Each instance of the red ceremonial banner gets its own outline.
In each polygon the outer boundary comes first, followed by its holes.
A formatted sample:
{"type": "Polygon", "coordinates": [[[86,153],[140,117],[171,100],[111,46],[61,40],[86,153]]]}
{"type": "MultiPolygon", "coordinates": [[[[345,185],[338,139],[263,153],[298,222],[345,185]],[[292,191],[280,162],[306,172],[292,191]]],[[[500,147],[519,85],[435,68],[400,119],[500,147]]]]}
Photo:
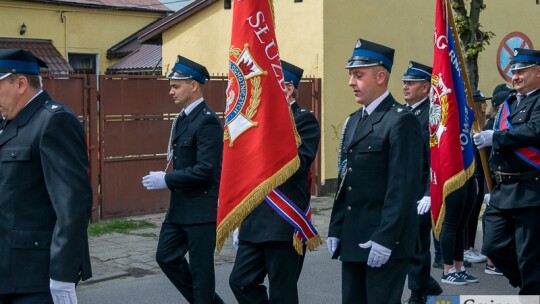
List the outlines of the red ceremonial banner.
{"type": "Polygon", "coordinates": [[[223,162],[218,204],[217,227],[217,249],[221,250],[225,240],[233,229],[239,226],[242,220],[275,188],[287,180],[298,168],[300,163],[297,151],[300,137],[296,134],[293,118],[286,99],[285,85],[274,28],[274,21],[270,0],[243,0],[234,2],[231,43],[229,50],[229,71],[225,117],[223,162]]]}
{"type": "Polygon", "coordinates": [[[474,174],[474,154],[470,132],[474,119],[473,111],[467,104],[464,80],[466,69],[459,59],[460,48],[457,47],[459,42],[454,40],[453,28],[450,7],[445,0],[436,0],[436,8],[434,42],[434,53],[432,77],[432,87],[430,103],[430,116],[429,120],[431,157],[430,162],[431,170],[430,183],[431,209],[433,228],[437,239],[442,228],[446,209],[446,200],[449,194],[464,186],[465,182],[474,174]]]}

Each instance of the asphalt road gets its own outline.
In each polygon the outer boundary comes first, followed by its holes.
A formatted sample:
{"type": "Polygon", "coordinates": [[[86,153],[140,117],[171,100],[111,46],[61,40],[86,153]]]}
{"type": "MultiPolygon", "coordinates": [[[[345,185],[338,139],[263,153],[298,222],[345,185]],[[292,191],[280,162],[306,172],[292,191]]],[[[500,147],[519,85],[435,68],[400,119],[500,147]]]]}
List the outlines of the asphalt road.
{"type": "MultiPolygon", "coordinates": [[[[185,300],[164,275],[160,274],[138,278],[129,277],[88,285],[83,285],[78,290],[79,304],[121,304],[188,303],[185,300]]],[[[318,304],[341,303],[341,263],[330,259],[325,248],[321,247],[316,251],[307,253],[303,271],[299,283],[299,295],[301,303],[318,304]]],[[[443,285],[444,294],[451,295],[516,295],[518,290],[512,288],[504,277],[483,274],[484,264],[474,264],[468,271],[479,278],[481,282],[462,286],[443,285]]],[[[226,303],[237,303],[228,285],[228,277],[232,268],[231,262],[216,266],[216,287],[217,291],[226,303]]],[[[442,270],[432,268],[432,275],[439,281],[442,270]]],[[[405,287],[402,299],[406,300],[409,296],[409,290],[405,287]]]]}

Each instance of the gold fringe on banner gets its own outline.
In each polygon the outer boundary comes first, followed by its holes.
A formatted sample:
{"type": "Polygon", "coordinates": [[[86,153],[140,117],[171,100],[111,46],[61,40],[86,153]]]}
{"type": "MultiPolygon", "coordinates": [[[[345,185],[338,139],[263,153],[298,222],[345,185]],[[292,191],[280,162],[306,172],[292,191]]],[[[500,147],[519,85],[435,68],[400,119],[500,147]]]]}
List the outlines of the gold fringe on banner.
{"type": "Polygon", "coordinates": [[[444,184],[443,189],[443,201],[439,215],[438,220],[433,227],[433,231],[437,240],[439,240],[440,235],[444,221],[446,205],[446,198],[453,192],[464,186],[467,181],[472,177],[475,171],[475,162],[473,161],[469,167],[465,170],[456,175],[451,178],[444,184]]]}
{"type": "Polygon", "coordinates": [[[298,154],[290,162],[268,179],[252,190],[222,221],[217,228],[216,245],[217,252],[222,250],[225,241],[228,236],[234,229],[238,227],[245,217],[251,213],[264,199],[268,194],[278,186],[282,184],[297,171],[300,165],[300,160],[298,154]]]}

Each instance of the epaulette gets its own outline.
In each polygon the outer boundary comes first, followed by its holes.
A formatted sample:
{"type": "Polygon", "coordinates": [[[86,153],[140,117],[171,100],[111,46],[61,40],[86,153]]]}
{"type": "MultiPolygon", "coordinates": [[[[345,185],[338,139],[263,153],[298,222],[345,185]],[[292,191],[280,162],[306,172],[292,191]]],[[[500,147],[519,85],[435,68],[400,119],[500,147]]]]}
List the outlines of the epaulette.
{"type": "Polygon", "coordinates": [[[397,103],[392,106],[392,110],[399,114],[405,113],[409,112],[405,106],[400,104],[397,104],[397,103]]]}
{"type": "Polygon", "coordinates": [[[64,109],[64,107],[63,105],[52,100],[49,100],[45,102],[43,106],[47,109],[52,112],[56,112],[64,109]]]}

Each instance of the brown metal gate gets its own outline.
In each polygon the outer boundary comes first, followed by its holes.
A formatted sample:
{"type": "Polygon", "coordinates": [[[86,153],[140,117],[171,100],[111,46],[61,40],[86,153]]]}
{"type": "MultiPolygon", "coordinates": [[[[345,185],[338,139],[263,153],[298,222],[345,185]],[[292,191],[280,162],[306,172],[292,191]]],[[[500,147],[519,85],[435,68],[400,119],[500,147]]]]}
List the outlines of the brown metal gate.
{"type": "MultiPolygon", "coordinates": [[[[169,205],[169,190],[148,191],[141,184],[142,177],[150,171],[162,171],[166,165],[166,150],[172,121],[179,110],[169,95],[169,81],[163,77],[123,75],[99,75],[99,104],[96,87],[96,75],[44,75],[45,89],[56,99],[71,107],[79,116],[88,133],[92,184],[94,191],[92,219],[96,220],[164,211],[169,205]]],[[[306,79],[300,84],[298,102],[300,106],[312,110],[320,122],[320,79],[306,79]]],[[[225,104],[226,77],[214,77],[205,86],[205,101],[223,119],[225,104]]],[[[319,195],[321,190],[320,183],[320,158],[318,154],[312,168],[313,176],[312,194],[319,195]]]]}
{"type": "Polygon", "coordinates": [[[80,75],[76,74],[64,75],[58,75],[42,74],[43,86],[52,98],[63,103],[75,112],[79,119],[82,123],[87,135],[87,139],[89,162],[89,173],[93,191],[92,218],[93,222],[99,218],[99,198],[98,194],[99,186],[99,166],[98,159],[99,147],[97,139],[98,129],[96,75],[80,75]]]}

